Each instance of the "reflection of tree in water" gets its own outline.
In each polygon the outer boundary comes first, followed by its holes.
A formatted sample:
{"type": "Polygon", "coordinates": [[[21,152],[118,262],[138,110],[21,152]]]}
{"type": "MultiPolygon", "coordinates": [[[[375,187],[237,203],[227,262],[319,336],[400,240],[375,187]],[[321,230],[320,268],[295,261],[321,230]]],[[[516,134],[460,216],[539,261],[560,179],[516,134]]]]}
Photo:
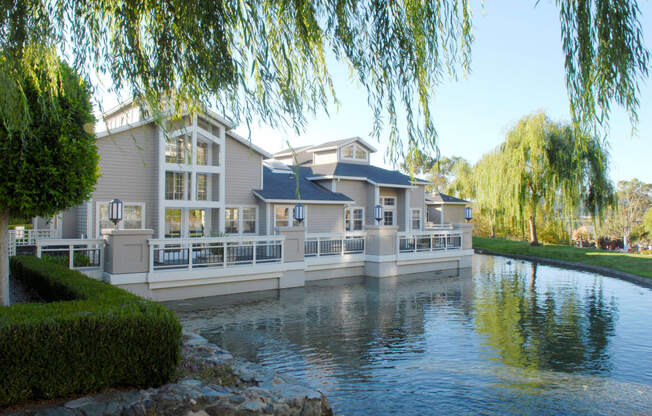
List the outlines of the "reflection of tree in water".
{"type": "Polygon", "coordinates": [[[595,281],[583,295],[575,288],[562,287],[546,288],[545,292],[537,293],[537,265],[533,263],[529,274],[517,269],[510,275],[491,272],[477,284],[475,295],[475,320],[477,331],[485,337],[486,341],[498,354],[497,359],[505,364],[525,369],[546,369],[570,372],[580,370],[595,373],[609,370],[610,361],[607,349],[609,338],[613,335],[617,309],[615,305],[606,301],[601,282],[595,281]]]}

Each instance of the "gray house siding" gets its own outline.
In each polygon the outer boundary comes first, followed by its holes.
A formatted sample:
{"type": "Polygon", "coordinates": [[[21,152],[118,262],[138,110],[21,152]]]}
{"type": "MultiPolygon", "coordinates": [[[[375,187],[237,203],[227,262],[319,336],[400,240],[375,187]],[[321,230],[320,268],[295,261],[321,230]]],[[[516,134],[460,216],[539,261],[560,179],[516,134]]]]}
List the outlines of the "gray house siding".
{"type": "Polygon", "coordinates": [[[72,207],[62,213],[62,238],[79,238],[79,235],[77,233],[77,219],[76,221],[77,213],[77,207],[72,207]]]}
{"type": "Polygon", "coordinates": [[[367,211],[370,207],[368,195],[368,188],[371,187],[373,192],[373,186],[368,183],[363,181],[347,180],[341,180],[336,183],[336,191],[345,195],[354,200],[353,206],[364,207],[367,211]]]}
{"type": "MultiPolygon", "coordinates": [[[[267,235],[267,224],[269,215],[267,211],[267,203],[261,200],[257,200],[258,208],[258,231],[260,235],[267,235]]],[[[273,234],[273,230],[270,226],[270,234],[273,234]]]]}
{"type": "Polygon", "coordinates": [[[157,194],[158,184],[158,135],[156,125],[152,123],[107,137],[97,139],[98,152],[100,156],[99,166],[101,175],[92,198],[91,214],[92,235],[95,235],[97,228],[97,209],[99,203],[118,198],[124,202],[145,203],[145,227],[157,230],[158,206],[157,194]]]}
{"type": "Polygon", "coordinates": [[[344,228],[343,220],[344,212],[344,205],[325,205],[311,204],[307,206],[307,233],[320,233],[343,232],[344,228]]]}
{"type": "Polygon", "coordinates": [[[225,170],[226,174],[225,183],[225,197],[227,206],[250,205],[257,205],[257,198],[253,195],[252,190],[262,188],[261,179],[261,174],[262,156],[245,145],[227,135],[226,138],[225,170]]]}

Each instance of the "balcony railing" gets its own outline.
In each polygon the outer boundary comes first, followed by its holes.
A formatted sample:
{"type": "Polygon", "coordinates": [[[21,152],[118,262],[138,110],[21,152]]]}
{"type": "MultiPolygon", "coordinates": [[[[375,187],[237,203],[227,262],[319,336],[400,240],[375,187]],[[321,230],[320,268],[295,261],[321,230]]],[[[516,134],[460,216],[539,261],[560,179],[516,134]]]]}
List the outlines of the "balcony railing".
{"type": "Polygon", "coordinates": [[[95,269],[101,271],[103,268],[103,254],[104,240],[100,239],[45,239],[36,241],[36,256],[46,261],[62,265],[67,267],[72,270],[78,270],[95,269]]]}
{"type": "Polygon", "coordinates": [[[462,248],[462,232],[440,231],[436,232],[406,232],[398,233],[397,240],[397,249],[398,253],[413,253],[439,251],[453,250],[462,248]]]}
{"type": "Polygon", "coordinates": [[[38,239],[52,239],[57,237],[57,233],[55,230],[43,229],[29,230],[20,229],[16,230],[9,230],[9,256],[16,255],[16,246],[35,246],[38,239]]]}
{"type": "Polygon", "coordinates": [[[240,265],[251,265],[283,262],[283,252],[284,236],[252,236],[248,237],[220,237],[149,239],[150,257],[150,271],[169,269],[191,269],[213,267],[230,267],[240,265]]]}
{"type": "Polygon", "coordinates": [[[350,254],[363,254],[365,251],[365,233],[328,233],[324,234],[306,234],[304,257],[311,257],[332,256],[350,254]]]}

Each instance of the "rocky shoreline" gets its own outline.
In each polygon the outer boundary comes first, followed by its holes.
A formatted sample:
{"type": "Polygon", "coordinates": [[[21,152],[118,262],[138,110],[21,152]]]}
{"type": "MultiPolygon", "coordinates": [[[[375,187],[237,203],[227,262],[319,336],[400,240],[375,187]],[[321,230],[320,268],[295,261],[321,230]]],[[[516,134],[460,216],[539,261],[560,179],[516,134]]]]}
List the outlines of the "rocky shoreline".
{"type": "Polygon", "coordinates": [[[210,343],[198,334],[184,331],[183,351],[187,358],[208,365],[223,365],[231,369],[237,380],[237,385],[227,387],[196,379],[185,379],[179,382],[145,390],[115,391],[91,395],[56,405],[27,408],[12,415],[85,416],[105,415],[112,416],[163,415],[211,416],[225,415],[296,415],[307,416],[332,415],[333,412],[325,396],[320,392],[310,388],[289,377],[279,375],[274,372],[256,364],[234,359],[231,354],[210,343]]]}

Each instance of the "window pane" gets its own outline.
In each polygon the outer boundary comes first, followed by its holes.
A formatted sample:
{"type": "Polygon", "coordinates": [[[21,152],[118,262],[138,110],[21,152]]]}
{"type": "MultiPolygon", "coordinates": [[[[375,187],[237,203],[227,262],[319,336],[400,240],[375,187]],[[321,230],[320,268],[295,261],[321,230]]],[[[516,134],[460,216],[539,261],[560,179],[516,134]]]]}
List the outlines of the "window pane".
{"type": "Polygon", "coordinates": [[[420,214],[421,214],[419,210],[413,210],[411,211],[412,219],[412,229],[415,230],[419,230],[421,227],[421,221],[420,214]]]}
{"type": "Polygon", "coordinates": [[[355,158],[358,159],[362,159],[362,160],[366,159],[366,151],[358,147],[357,147],[355,151],[355,158]]]}
{"type": "Polygon", "coordinates": [[[101,234],[102,230],[115,228],[112,222],[108,219],[109,217],[109,213],[108,204],[101,204],[100,207],[100,232],[101,234]]]}
{"type": "Polygon", "coordinates": [[[205,234],[205,210],[195,209],[191,209],[189,212],[189,237],[203,237],[205,234]]]}
{"type": "Polygon", "coordinates": [[[204,142],[197,141],[196,158],[197,159],[196,164],[202,166],[207,165],[208,148],[208,144],[204,142]]]}
{"type": "Polygon", "coordinates": [[[342,152],[341,155],[343,158],[353,158],[353,154],[354,148],[353,150],[353,145],[349,145],[351,146],[344,147],[341,152],[342,152]]]}
{"type": "Polygon", "coordinates": [[[242,211],[242,216],[243,220],[255,220],[255,216],[256,210],[255,208],[243,208],[242,211]]]}
{"type": "Polygon", "coordinates": [[[239,233],[238,224],[238,208],[227,208],[225,212],[226,217],[225,226],[225,233],[239,233]]]}
{"type": "Polygon", "coordinates": [[[276,227],[288,226],[289,224],[289,211],[290,211],[288,207],[276,207],[275,212],[276,223],[276,227]]]}
{"type": "Polygon", "coordinates": [[[364,229],[363,228],[363,210],[361,209],[355,209],[353,212],[353,220],[354,218],[353,229],[357,231],[364,229]]]}
{"type": "Polygon", "coordinates": [[[174,209],[165,209],[165,238],[177,238],[181,236],[181,208],[176,208],[174,209]]]}
{"type": "Polygon", "coordinates": [[[197,174],[197,200],[207,200],[207,175],[205,174],[197,174]]]}
{"type": "Polygon", "coordinates": [[[122,226],[125,229],[142,229],[142,206],[138,205],[124,205],[123,221],[122,226]]]}
{"type": "Polygon", "coordinates": [[[384,225],[393,225],[393,211],[385,211],[384,214],[384,225]]]}

